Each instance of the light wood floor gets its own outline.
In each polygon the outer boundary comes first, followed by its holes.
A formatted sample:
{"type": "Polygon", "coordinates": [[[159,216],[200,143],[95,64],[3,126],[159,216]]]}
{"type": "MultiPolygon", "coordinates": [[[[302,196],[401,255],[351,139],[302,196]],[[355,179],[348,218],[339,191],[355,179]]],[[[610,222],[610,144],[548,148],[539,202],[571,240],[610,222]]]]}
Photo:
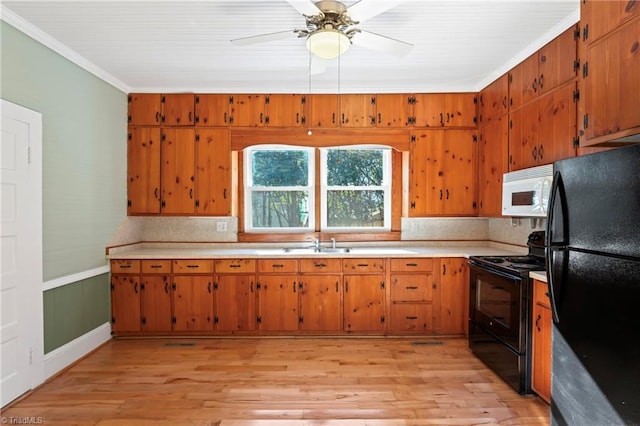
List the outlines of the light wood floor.
{"type": "Polygon", "coordinates": [[[159,339],[113,340],[2,412],[3,418],[40,417],[46,425],[326,425],[475,425],[479,424],[544,425],[549,424],[549,407],[536,397],[518,395],[470,353],[465,339],[385,338],[306,338],[159,339]]]}

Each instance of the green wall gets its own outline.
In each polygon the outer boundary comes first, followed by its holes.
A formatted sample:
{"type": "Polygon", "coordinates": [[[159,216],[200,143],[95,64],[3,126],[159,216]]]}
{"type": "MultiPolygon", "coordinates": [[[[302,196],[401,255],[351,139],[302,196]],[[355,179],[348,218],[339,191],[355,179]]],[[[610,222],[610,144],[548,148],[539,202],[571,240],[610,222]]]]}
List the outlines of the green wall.
{"type": "MultiPolygon", "coordinates": [[[[43,122],[43,282],[106,265],[105,247],[117,227],[126,215],[126,129],[127,95],[123,92],[76,65],[5,22],[0,22],[1,61],[0,78],[0,96],[4,99],[42,113],[43,122]]],[[[109,321],[109,292],[108,273],[92,278],[47,291],[44,296],[45,324],[45,353],[55,349],[101,324],[109,321]]]]}

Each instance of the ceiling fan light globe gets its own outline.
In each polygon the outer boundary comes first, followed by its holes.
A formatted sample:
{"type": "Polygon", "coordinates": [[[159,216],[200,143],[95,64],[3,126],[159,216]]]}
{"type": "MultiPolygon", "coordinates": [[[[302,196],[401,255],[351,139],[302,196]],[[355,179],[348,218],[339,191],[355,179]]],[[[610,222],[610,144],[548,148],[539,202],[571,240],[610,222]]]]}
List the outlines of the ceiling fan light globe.
{"type": "Polygon", "coordinates": [[[310,34],[307,38],[306,45],[307,49],[312,53],[317,56],[324,59],[330,59],[335,58],[343,54],[349,49],[351,42],[348,36],[341,31],[334,29],[319,29],[310,34]]]}

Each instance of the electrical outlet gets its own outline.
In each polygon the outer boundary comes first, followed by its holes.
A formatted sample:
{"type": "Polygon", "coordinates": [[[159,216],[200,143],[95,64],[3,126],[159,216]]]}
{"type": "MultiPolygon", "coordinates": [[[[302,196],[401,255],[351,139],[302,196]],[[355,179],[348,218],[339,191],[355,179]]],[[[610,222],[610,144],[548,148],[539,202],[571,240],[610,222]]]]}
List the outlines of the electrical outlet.
{"type": "Polygon", "coordinates": [[[216,232],[226,232],[227,230],[227,223],[225,222],[217,222],[216,225],[216,232]]]}

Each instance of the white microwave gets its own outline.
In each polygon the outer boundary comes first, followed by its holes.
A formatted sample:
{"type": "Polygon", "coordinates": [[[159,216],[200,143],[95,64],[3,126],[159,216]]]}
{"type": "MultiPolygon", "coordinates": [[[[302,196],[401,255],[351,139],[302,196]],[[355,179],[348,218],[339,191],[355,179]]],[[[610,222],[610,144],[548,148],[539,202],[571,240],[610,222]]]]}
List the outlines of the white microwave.
{"type": "Polygon", "coordinates": [[[553,178],[553,164],[540,166],[503,174],[502,211],[502,216],[531,217],[546,217],[550,192],[553,178]]]}

